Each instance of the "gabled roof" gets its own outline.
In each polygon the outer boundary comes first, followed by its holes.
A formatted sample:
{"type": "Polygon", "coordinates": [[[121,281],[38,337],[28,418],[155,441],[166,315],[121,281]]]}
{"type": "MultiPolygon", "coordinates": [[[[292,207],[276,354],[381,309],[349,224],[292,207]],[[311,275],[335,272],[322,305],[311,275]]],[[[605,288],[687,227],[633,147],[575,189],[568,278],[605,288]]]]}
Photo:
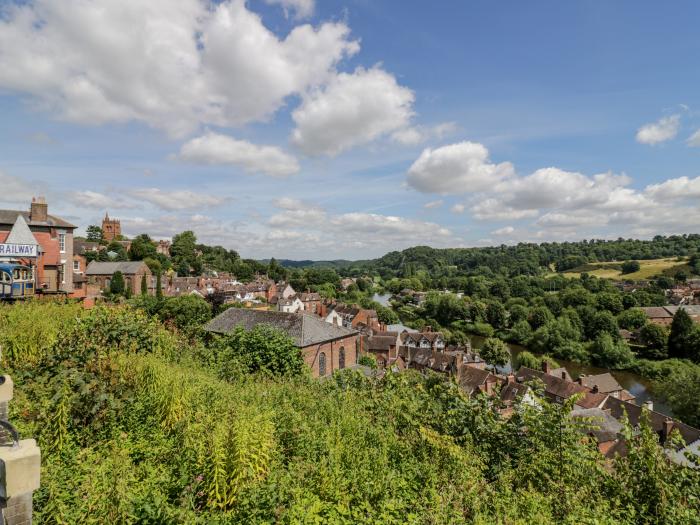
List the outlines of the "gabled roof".
{"type": "Polygon", "coordinates": [[[511,403],[515,401],[519,398],[523,396],[528,392],[529,388],[527,385],[521,384],[516,382],[514,383],[506,383],[501,390],[500,395],[501,400],[507,403],[511,403]]]}
{"type": "Polygon", "coordinates": [[[467,366],[462,366],[461,376],[459,381],[459,385],[466,393],[470,394],[480,386],[484,385],[488,382],[496,382],[498,378],[487,370],[483,370],[467,366]]]}
{"type": "Polygon", "coordinates": [[[87,267],[86,271],[86,275],[111,275],[118,271],[125,275],[133,275],[139,273],[144,267],[148,268],[146,264],[142,261],[114,262],[107,262],[91,261],[87,267]]]}
{"type": "Polygon", "coordinates": [[[47,221],[35,221],[30,219],[30,213],[26,211],[6,210],[0,210],[0,225],[12,225],[16,222],[17,218],[20,214],[29,226],[60,227],[60,228],[73,229],[77,228],[76,226],[58,217],[51,215],[47,215],[47,221]]]}
{"type": "Polygon", "coordinates": [[[15,222],[8,236],[4,242],[8,244],[38,245],[38,243],[22,214],[18,214],[15,222]]]}
{"type": "Polygon", "coordinates": [[[566,399],[576,394],[583,394],[583,398],[578,400],[577,404],[585,408],[589,408],[597,406],[605,400],[606,394],[594,394],[587,388],[577,383],[536,370],[525,367],[521,367],[516,374],[517,381],[521,383],[535,379],[539,379],[544,383],[545,389],[545,393],[551,397],[566,399]]]}
{"type": "Polygon", "coordinates": [[[602,373],[604,374],[590,375],[586,375],[579,378],[582,385],[592,389],[597,385],[598,392],[605,393],[609,393],[623,390],[622,387],[610,373],[602,373]]]}
{"type": "Polygon", "coordinates": [[[356,331],[328,323],[316,316],[302,313],[292,313],[234,308],[230,308],[212,320],[205,326],[205,330],[216,333],[227,334],[232,332],[238,327],[249,330],[260,324],[268,325],[285,333],[294,341],[295,345],[301,348],[342,338],[356,334],[356,331]]]}

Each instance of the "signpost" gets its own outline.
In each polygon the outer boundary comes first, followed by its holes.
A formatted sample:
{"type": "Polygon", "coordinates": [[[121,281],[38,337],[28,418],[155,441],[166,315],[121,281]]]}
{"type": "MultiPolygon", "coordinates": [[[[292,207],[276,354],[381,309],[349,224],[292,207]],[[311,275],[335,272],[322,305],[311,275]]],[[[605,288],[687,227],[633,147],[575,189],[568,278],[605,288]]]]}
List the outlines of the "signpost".
{"type": "Polygon", "coordinates": [[[38,245],[32,244],[4,244],[0,243],[0,258],[8,257],[17,258],[36,258],[38,255],[38,245]]]}

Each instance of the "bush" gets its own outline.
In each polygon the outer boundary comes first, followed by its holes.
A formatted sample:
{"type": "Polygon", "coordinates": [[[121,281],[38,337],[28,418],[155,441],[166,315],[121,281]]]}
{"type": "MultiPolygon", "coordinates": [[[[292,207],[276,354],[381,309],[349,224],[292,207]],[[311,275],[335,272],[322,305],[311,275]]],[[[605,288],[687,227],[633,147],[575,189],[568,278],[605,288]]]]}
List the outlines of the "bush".
{"type": "Polygon", "coordinates": [[[629,260],[622,263],[621,268],[621,272],[623,275],[638,272],[640,269],[640,263],[635,260],[629,260]]]}
{"type": "Polygon", "coordinates": [[[177,297],[172,297],[165,299],[158,311],[158,315],[163,322],[172,324],[187,334],[191,335],[199,331],[211,318],[212,314],[211,305],[202,298],[196,295],[184,295],[177,297]]]}
{"type": "Polygon", "coordinates": [[[599,366],[614,369],[623,369],[628,368],[634,363],[634,356],[629,347],[624,341],[616,340],[608,333],[603,333],[590,345],[590,352],[593,363],[599,366]]]}

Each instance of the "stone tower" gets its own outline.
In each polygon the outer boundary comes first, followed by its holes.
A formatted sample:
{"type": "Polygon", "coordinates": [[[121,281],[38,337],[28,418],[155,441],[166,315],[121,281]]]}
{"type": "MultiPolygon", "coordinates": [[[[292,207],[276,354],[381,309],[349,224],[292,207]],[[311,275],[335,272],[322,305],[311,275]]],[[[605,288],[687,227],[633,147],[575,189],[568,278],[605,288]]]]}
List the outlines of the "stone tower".
{"type": "Polygon", "coordinates": [[[121,227],[119,219],[110,219],[107,212],[102,222],[102,226],[103,238],[106,242],[110,242],[119,236],[121,236],[121,227]]]}

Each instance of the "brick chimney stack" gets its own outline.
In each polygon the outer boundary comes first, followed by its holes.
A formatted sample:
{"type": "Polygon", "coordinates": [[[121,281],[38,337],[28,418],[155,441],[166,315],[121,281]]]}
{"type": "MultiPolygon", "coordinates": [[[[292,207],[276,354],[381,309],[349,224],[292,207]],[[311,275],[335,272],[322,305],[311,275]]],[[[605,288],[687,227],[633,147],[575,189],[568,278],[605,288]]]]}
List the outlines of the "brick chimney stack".
{"type": "Polygon", "coordinates": [[[48,219],[48,206],[43,195],[38,197],[33,197],[30,209],[30,222],[46,222],[48,219]]]}
{"type": "Polygon", "coordinates": [[[670,435],[674,425],[674,421],[671,419],[666,419],[663,424],[663,437],[665,442],[668,439],[670,435]]]}
{"type": "Polygon", "coordinates": [[[551,367],[550,363],[545,359],[543,359],[542,364],[542,371],[546,374],[550,374],[552,368],[551,367]]]}

